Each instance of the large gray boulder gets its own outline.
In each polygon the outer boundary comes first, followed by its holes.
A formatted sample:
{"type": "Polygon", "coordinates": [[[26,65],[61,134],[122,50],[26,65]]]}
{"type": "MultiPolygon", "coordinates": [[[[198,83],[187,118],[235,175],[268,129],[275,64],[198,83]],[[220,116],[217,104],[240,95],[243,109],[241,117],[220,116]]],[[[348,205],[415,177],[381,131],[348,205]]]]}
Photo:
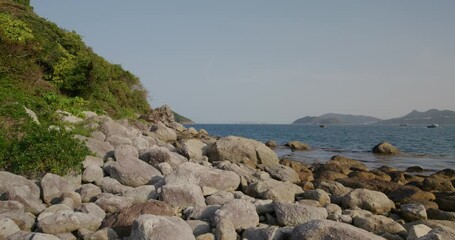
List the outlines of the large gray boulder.
{"type": "Polygon", "coordinates": [[[372,233],[348,224],[327,220],[312,220],[303,224],[296,226],[293,231],[291,236],[291,240],[321,240],[319,239],[330,240],[347,239],[356,240],[363,240],[367,239],[372,240],[385,240],[384,238],[376,235],[372,233]]]}
{"type": "Polygon", "coordinates": [[[207,156],[207,144],[198,139],[187,139],[189,140],[185,140],[182,144],[182,147],[183,151],[188,158],[191,159],[200,160],[204,159],[205,156],[207,156]]]}
{"type": "Polygon", "coordinates": [[[101,140],[94,138],[89,137],[89,138],[86,139],[85,144],[89,150],[95,154],[96,156],[105,159],[108,155],[109,157],[114,149],[114,148],[109,142],[105,142],[101,140]]]}
{"type": "Polygon", "coordinates": [[[240,137],[232,136],[222,138],[218,139],[212,146],[208,152],[209,159],[211,162],[222,161],[226,161],[242,163],[252,166],[262,165],[267,166],[276,166],[280,163],[276,153],[262,143],[254,140],[240,137]]]}
{"type": "Polygon", "coordinates": [[[205,200],[201,189],[198,185],[192,184],[165,184],[161,189],[161,194],[160,196],[161,200],[169,204],[174,207],[180,207],[182,208],[198,206],[206,206],[205,200]]]}
{"type": "Polygon", "coordinates": [[[143,203],[151,199],[157,199],[158,197],[158,193],[157,195],[156,188],[152,185],[144,185],[125,192],[123,196],[130,198],[133,200],[133,204],[136,204],[143,203]]]}
{"type": "Polygon", "coordinates": [[[238,238],[234,224],[231,220],[227,219],[219,219],[218,221],[217,219],[215,233],[216,239],[223,240],[237,240],[238,238]]]}
{"type": "Polygon", "coordinates": [[[227,191],[231,191],[236,190],[240,183],[240,179],[238,175],[231,171],[227,171],[206,167],[192,162],[188,162],[182,164],[165,178],[166,184],[195,184],[201,187],[208,187],[213,188],[219,190],[227,191]]]}
{"type": "Polygon", "coordinates": [[[219,210],[216,211],[215,216],[215,222],[225,221],[229,221],[233,223],[235,229],[245,229],[255,227],[259,224],[259,217],[256,211],[255,205],[248,201],[239,199],[235,199],[222,206],[219,210]]]}
{"type": "Polygon", "coordinates": [[[105,134],[107,138],[112,137],[110,136],[115,136],[127,138],[138,137],[142,136],[142,133],[137,129],[130,126],[125,122],[123,124],[118,121],[115,121],[110,119],[106,119],[101,125],[100,127],[100,131],[105,134]]]}
{"type": "Polygon", "coordinates": [[[102,209],[106,212],[110,213],[114,213],[119,211],[124,208],[129,207],[132,205],[133,201],[132,199],[126,197],[113,195],[114,194],[105,193],[101,193],[103,194],[98,195],[96,200],[95,203],[96,204],[102,209]]]}
{"type": "Polygon", "coordinates": [[[42,189],[43,199],[47,204],[50,204],[55,203],[60,201],[63,194],[63,193],[68,192],[75,192],[77,188],[66,179],[60,176],[51,173],[47,173],[42,179],[40,183],[42,189]]]}
{"type": "Polygon", "coordinates": [[[302,188],[292,183],[287,182],[283,182],[272,179],[267,180],[258,182],[251,184],[246,188],[245,193],[252,197],[264,199],[270,199],[278,201],[282,201],[293,202],[296,194],[302,193],[304,192],[302,188]]]}
{"type": "Polygon", "coordinates": [[[139,158],[144,161],[155,167],[159,167],[157,166],[162,163],[167,163],[174,169],[176,168],[183,163],[188,162],[188,160],[184,157],[174,152],[172,152],[168,149],[164,147],[157,146],[153,146],[145,149],[142,149],[139,154],[139,158]]]}
{"type": "Polygon", "coordinates": [[[147,214],[140,216],[133,222],[131,234],[129,239],[142,240],[173,240],[177,239],[182,240],[195,240],[191,227],[182,219],[177,217],[159,216],[147,214]]]}
{"type": "Polygon", "coordinates": [[[424,205],[420,204],[402,204],[400,207],[402,216],[408,221],[425,220],[427,219],[427,213],[424,205]]]}
{"type": "Polygon", "coordinates": [[[58,237],[50,234],[39,233],[23,231],[19,231],[14,234],[10,235],[6,240],[60,240],[62,239],[58,237]]]}
{"type": "Polygon", "coordinates": [[[118,181],[112,178],[108,177],[104,177],[104,178],[100,180],[99,184],[98,184],[103,192],[107,193],[116,194],[124,194],[124,193],[133,189],[132,187],[123,185],[118,181]]]}
{"type": "Polygon", "coordinates": [[[177,136],[176,132],[172,129],[165,126],[163,123],[159,122],[157,124],[153,124],[150,129],[150,136],[152,136],[162,141],[167,142],[172,142],[177,140],[177,136]]]}
{"type": "Polygon", "coordinates": [[[94,165],[89,165],[88,167],[84,169],[82,176],[82,181],[87,183],[98,182],[104,177],[104,172],[102,168],[98,166],[94,165]]]}
{"type": "Polygon", "coordinates": [[[15,201],[0,201],[0,218],[8,218],[12,220],[18,225],[20,229],[26,231],[30,231],[35,221],[35,219],[34,215],[30,213],[26,213],[24,205],[19,202],[15,201]]]}
{"type": "Polygon", "coordinates": [[[15,233],[20,231],[20,229],[16,223],[12,220],[8,218],[0,218],[0,239],[4,239],[15,233]]]}
{"type": "Polygon", "coordinates": [[[194,220],[210,220],[214,219],[216,211],[222,206],[216,205],[211,205],[209,206],[202,206],[190,208],[185,209],[185,214],[187,218],[187,219],[194,220]]]}
{"type": "Polygon", "coordinates": [[[80,229],[87,229],[93,231],[97,230],[101,224],[101,220],[93,215],[79,212],[58,212],[56,213],[41,219],[38,223],[38,227],[42,230],[42,232],[51,234],[71,232],[80,229]]]}
{"type": "Polygon", "coordinates": [[[26,210],[34,214],[37,214],[45,209],[45,207],[42,202],[40,198],[40,188],[32,181],[28,180],[24,177],[17,175],[4,171],[0,171],[0,195],[4,195],[7,200],[17,201],[23,204],[26,210]]]}
{"type": "Polygon", "coordinates": [[[124,185],[133,187],[137,187],[148,184],[153,184],[157,182],[162,179],[161,172],[152,166],[141,160],[133,157],[126,159],[117,159],[117,161],[113,161],[106,163],[104,169],[110,176],[118,181],[124,185]]]}
{"type": "Polygon", "coordinates": [[[371,216],[358,216],[353,218],[353,225],[371,232],[378,234],[387,232],[385,233],[397,234],[403,237],[406,237],[407,233],[406,229],[401,225],[397,222],[392,219],[382,215],[373,215],[371,216]]]}
{"type": "Polygon", "coordinates": [[[370,211],[376,214],[383,214],[388,212],[395,207],[394,203],[382,192],[374,191],[366,189],[359,189],[361,188],[353,190],[347,194],[343,197],[342,202],[344,208],[349,208],[353,209],[356,207],[370,211]]]}
{"type": "Polygon", "coordinates": [[[300,179],[298,173],[293,169],[289,167],[283,165],[279,165],[277,166],[272,166],[270,167],[266,166],[265,169],[273,178],[281,181],[288,182],[296,183],[300,182],[300,179]]]}
{"type": "Polygon", "coordinates": [[[277,218],[279,224],[283,226],[295,226],[309,221],[315,219],[326,219],[328,215],[327,210],[324,208],[300,204],[279,202],[275,202],[274,208],[277,218]]]}

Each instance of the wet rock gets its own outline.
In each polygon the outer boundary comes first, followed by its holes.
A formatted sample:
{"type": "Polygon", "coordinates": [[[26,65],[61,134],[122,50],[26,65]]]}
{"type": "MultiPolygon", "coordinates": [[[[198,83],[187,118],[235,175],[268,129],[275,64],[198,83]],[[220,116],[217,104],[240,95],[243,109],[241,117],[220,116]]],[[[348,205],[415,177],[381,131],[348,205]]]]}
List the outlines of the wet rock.
{"type": "Polygon", "coordinates": [[[418,166],[413,166],[409,167],[404,171],[409,172],[423,172],[424,170],[422,167],[418,166]]]}
{"type": "Polygon", "coordinates": [[[254,140],[240,137],[230,136],[228,137],[221,138],[214,143],[208,152],[208,157],[211,162],[226,161],[244,163],[251,166],[261,165],[268,166],[277,166],[279,162],[278,158],[275,152],[266,146],[262,143],[254,140]]]}
{"type": "Polygon", "coordinates": [[[389,155],[398,154],[400,153],[398,149],[394,146],[391,144],[387,142],[382,142],[373,147],[372,152],[378,154],[385,154],[389,155]]]}
{"type": "Polygon", "coordinates": [[[103,227],[108,227],[114,229],[115,231],[120,237],[129,236],[131,231],[131,227],[135,219],[140,216],[146,214],[156,215],[161,216],[175,216],[175,209],[169,205],[163,202],[154,200],[151,200],[145,203],[137,204],[127,208],[123,208],[119,213],[109,216],[103,223],[103,227]]]}
{"type": "Polygon", "coordinates": [[[385,213],[390,212],[391,209],[395,208],[394,203],[384,194],[380,192],[368,190],[369,189],[355,189],[343,197],[342,202],[344,208],[349,208],[354,209],[352,208],[358,207],[362,209],[365,209],[377,214],[381,214],[385,213]]]}
{"type": "Polygon", "coordinates": [[[208,187],[224,191],[231,191],[236,190],[240,183],[240,179],[238,175],[231,171],[227,171],[206,167],[192,162],[188,162],[181,165],[165,178],[166,184],[195,184],[201,187],[208,187]]]}
{"type": "Polygon", "coordinates": [[[206,206],[205,200],[203,196],[201,188],[197,185],[193,184],[167,184],[161,188],[161,192],[160,197],[163,201],[169,204],[174,207],[179,207],[184,208],[194,206],[206,206]]]}
{"type": "Polygon", "coordinates": [[[424,205],[420,204],[402,204],[400,207],[402,216],[408,221],[422,220],[426,220],[427,218],[427,213],[425,208],[424,205]]]}
{"type": "Polygon", "coordinates": [[[315,174],[314,177],[315,179],[320,180],[326,180],[330,181],[337,180],[347,178],[349,177],[345,174],[339,172],[327,170],[322,171],[318,169],[315,174]]]}
{"type": "Polygon", "coordinates": [[[385,239],[372,233],[345,223],[336,222],[328,220],[312,220],[303,224],[296,226],[292,232],[290,240],[308,240],[331,239],[346,239],[361,240],[365,239],[374,240],[383,240],[385,239]]]}
{"type": "Polygon", "coordinates": [[[295,151],[296,150],[311,150],[311,147],[308,145],[299,141],[291,141],[285,144],[285,146],[287,146],[291,148],[291,150],[295,151]]]}
{"type": "Polygon", "coordinates": [[[440,178],[436,178],[428,177],[430,178],[425,178],[422,185],[422,190],[429,191],[451,192],[455,191],[455,189],[453,186],[451,181],[447,179],[440,178]]]}
{"type": "Polygon", "coordinates": [[[225,220],[229,221],[233,223],[235,229],[245,229],[255,227],[259,224],[259,217],[256,211],[256,207],[250,202],[243,200],[235,199],[222,206],[220,209],[216,211],[215,216],[215,222],[219,223],[221,220],[225,221],[225,220]]]}
{"type": "Polygon", "coordinates": [[[295,226],[309,221],[315,219],[326,219],[328,215],[327,210],[324,208],[316,207],[305,205],[290,203],[275,202],[274,208],[277,218],[279,224],[283,226],[295,226]]]}
{"type": "Polygon", "coordinates": [[[158,216],[146,214],[138,217],[133,223],[131,232],[130,239],[137,239],[160,240],[173,240],[177,239],[182,240],[194,240],[195,238],[193,234],[190,226],[183,220],[177,217],[158,216]]]}
{"type": "Polygon", "coordinates": [[[431,177],[443,179],[454,180],[455,178],[455,170],[447,168],[437,172],[431,175],[431,177]]]}

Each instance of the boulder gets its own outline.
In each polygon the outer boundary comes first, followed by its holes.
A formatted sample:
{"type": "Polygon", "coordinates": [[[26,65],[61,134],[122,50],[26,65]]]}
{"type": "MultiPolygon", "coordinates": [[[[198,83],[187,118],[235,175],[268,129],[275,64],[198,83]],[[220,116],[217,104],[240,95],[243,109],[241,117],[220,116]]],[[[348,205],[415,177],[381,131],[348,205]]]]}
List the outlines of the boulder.
{"type": "MultiPolygon", "coordinates": [[[[244,165],[246,164],[236,163],[232,163],[228,161],[222,161],[224,162],[220,162],[215,166],[218,168],[223,170],[235,172],[239,177],[240,175],[240,184],[243,190],[244,189],[245,189],[248,185],[265,179],[263,178],[264,174],[256,169],[250,166],[244,165]]],[[[271,177],[267,177],[268,180],[271,177]]]]}
{"type": "Polygon", "coordinates": [[[131,231],[130,239],[146,240],[173,240],[177,239],[182,240],[195,240],[191,227],[183,220],[177,217],[159,216],[146,214],[138,217],[133,223],[131,231]]]}
{"type": "Polygon", "coordinates": [[[43,218],[38,222],[38,227],[45,233],[55,234],[58,233],[64,233],[71,232],[76,230],[85,228],[93,231],[97,230],[101,224],[101,220],[94,216],[94,215],[77,212],[59,212],[43,218]]]}
{"type": "Polygon", "coordinates": [[[65,212],[72,213],[74,212],[73,208],[70,208],[69,206],[62,204],[54,204],[56,205],[52,205],[38,215],[37,220],[38,221],[42,220],[42,219],[57,213],[61,213],[65,212]]]}
{"type": "Polygon", "coordinates": [[[314,179],[313,174],[311,170],[309,170],[307,166],[300,162],[295,161],[287,159],[282,159],[281,161],[280,159],[280,164],[291,168],[297,173],[300,180],[303,181],[313,181],[314,179]]]}
{"type": "Polygon", "coordinates": [[[133,187],[137,187],[148,184],[152,184],[157,182],[162,179],[161,172],[152,166],[136,158],[130,158],[128,159],[124,159],[113,162],[106,163],[104,169],[110,176],[118,181],[124,185],[133,187]]]}
{"type": "Polygon", "coordinates": [[[234,199],[234,195],[231,192],[219,191],[215,193],[207,197],[206,196],[205,202],[206,200],[207,205],[222,205],[234,199]]]}
{"type": "Polygon", "coordinates": [[[431,230],[428,234],[418,239],[421,240],[438,240],[455,239],[455,230],[453,229],[442,226],[441,226],[431,230]]]}
{"type": "Polygon", "coordinates": [[[43,199],[47,204],[50,204],[55,203],[60,201],[63,193],[66,192],[72,192],[76,191],[77,188],[69,182],[64,178],[57,175],[51,173],[47,173],[42,179],[40,183],[42,189],[43,199]]]}
{"type": "Polygon", "coordinates": [[[117,234],[113,229],[109,228],[103,228],[93,233],[88,234],[83,236],[83,239],[94,240],[114,240],[119,239],[118,235],[117,234]]]}
{"type": "Polygon", "coordinates": [[[98,194],[96,202],[94,203],[96,204],[106,212],[110,213],[114,213],[119,211],[124,208],[129,207],[132,205],[132,199],[107,193],[103,193],[99,195],[98,194]]]}
{"type": "Polygon", "coordinates": [[[408,235],[406,239],[407,240],[418,240],[419,238],[424,236],[429,233],[432,229],[427,226],[423,224],[416,224],[418,225],[411,226],[409,230],[408,231],[408,235]]]}
{"type": "Polygon", "coordinates": [[[236,190],[240,183],[240,179],[238,175],[231,171],[227,171],[206,167],[192,162],[188,162],[182,164],[165,178],[166,184],[195,184],[201,187],[210,187],[218,190],[227,191],[231,191],[236,190]]]}
{"type": "Polygon", "coordinates": [[[150,136],[152,136],[162,141],[167,142],[172,142],[177,140],[177,136],[176,132],[172,129],[165,126],[163,123],[159,122],[157,124],[153,124],[150,129],[150,136]]]}
{"type": "Polygon", "coordinates": [[[98,182],[104,177],[104,172],[102,168],[98,166],[94,165],[89,165],[83,172],[82,177],[82,181],[87,183],[98,182]]]}
{"type": "Polygon", "coordinates": [[[127,197],[132,199],[134,204],[144,203],[151,199],[157,199],[158,195],[154,186],[152,185],[145,185],[126,191],[122,196],[127,197]]]}
{"type": "Polygon", "coordinates": [[[95,166],[102,167],[104,163],[103,159],[98,157],[91,156],[87,155],[89,156],[86,156],[83,162],[82,161],[83,167],[84,169],[92,165],[95,166]]]}
{"type": "Polygon", "coordinates": [[[423,191],[416,187],[407,185],[406,186],[402,186],[388,193],[387,194],[388,197],[396,203],[408,203],[414,201],[421,201],[425,200],[428,201],[432,201],[436,198],[434,194],[430,192],[423,191]]]}
{"type": "Polygon", "coordinates": [[[285,234],[281,231],[279,227],[275,226],[262,226],[260,227],[250,228],[245,230],[242,235],[242,239],[254,240],[269,239],[273,240],[274,239],[289,239],[284,237],[285,234]]]}
{"type": "Polygon", "coordinates": [[[455,189],[452,184],[451,180],[446,179],[442,178],[438,178],[428,177],[427,179],[426,177],[422,184],[422,190],[426,191],[430,191],[449,192],[454,192],[455,190],[455,189]]]}
{"type": "Polygon", "coordinates": [[[295,226],[309,221],[315,219],[326,219],[328,215],[327,211],[325,208],[309,206],[310,205],[304,205],[292,203],[275,202],[274,208],[277,218],[279,224],[283,226],[295,226]]]}
{"type": "Polygon", "coordinates": [[[311,147],[308,145],[299,141],[291,141],[287,143],[284,145],[290,147],[292,151],[299,150],[311,150],[311,147]]]}
{"type": "Polygon", "coordinates": [[[20,230],[19,226],[12,220],[8,218],[0,218],[0,239],[5,239],[10,236],[17,232],[21,231],[20,230]]]}
{"type": "Polygon", "coordinates": [[[139,158],[144,161],[155,167],[162,163],[167,163],[174,169],[176,168],[183,163],[188,162],[188,160],[184,157],[174,152],[172,152],[168,149],[164,147],[156,146],[151,146],[150,148],[144,149],[140,151],[139,158]]]}
{"type": "Polygon", "coordinates": [[[263,165],[266,166],[277,166],[279,163],[279,161],[276,153],[262,143],[254,140],[245,138],[232,136],[222,138],[218,139],[212,146],[208,152],[208,157],[211,162],[223,161],[227,161],[240,163],[244,163],[251,166],[263,165]]]}
{"type": "Polygon", "coordinates": [[[255,227],[259,224],[259,217],[256,211],[256,207],[250,202],[244,200],[236,199],[224,204],[220,209],[216,211],[215,216],[215,222],[219,223],[221,220],[225,221],[229,221],[233,223],[235,229],[245,229],[255,227]]]}
{"type": "Polygon", "coordinates": [[[98,219],[99,219],[100,222],[103,221],[106,216],[106,214],[103,209],[102,209],[97,205],[94,203],[85,203],[77,210],[80,211],[80,212],[90,214],[98,219]]]}
{"type": "Polygon", "coordinates": [[[97,186],[93,184],[86,184],[82,185],[77,191],[80,194],[82,202],[85,203],[92,202],[96,200],[96,196],[102,193],[101,189],[97,186]]]}
{"type": "Polygon", "coordinates": [[[444,220],[454,221],[455,223],[455,212],[447,212],[442,210],[436,209],[428,209],[426,212],[428,216],[429,219],[444,220]]]}
{"type": "Polygon", "coordinates": [[[265,142],[265,145],[270,148],[273,149],[277,147],[278,146],[276,142],[273,140],[269,140],[265,142]]]}
{"type": "Polygon", "coordinates": [[[330,196],[328,193],[321,189],[317,189],[315,190],[310,190],[303,193],[302,196],[304,199],[308,199],[315,200],[319,202],[320,206],[325,206],[329,204],[330,204],[330,196]]]}
{"type": "Polygon", "coordinates": [[[12,201],[17,201],[23,204],[26,210],[34,214],[37,214],[45,209],[45,207],[40,199],[40,189],[34,182],[27,179],[21,176],[17,175],[4,171],[0,171],[0,195],[5,194],[5,199],[12,201]]]}
{"type": "Polygon", "coordinates": [[[103,192],[107,193],[118,194],[122,194],[128,191],[134,189],[131,187],[123,185],[116,180],[112,178],[108,177],[103,177],[105,178],[101,179],[99,184],[98,184],[103,192]]]}
{"type": "Polygon", "coordinates": [[[190,159],[194,159],[199,160],[204,159],[205,156],[207,156],[207,144],[203,143],[201,140],[195,139],[187,139],[189,140],[185,140],[182,144],[182,148],[185,155],[190,159]]]}
{"type": "Polygon", "coordinates": [[[455,178],[455,170],[447,168],[437,172],[431,175],[431,177],[443,179],[454,180],[455,178]]]}
{"type": "Polygon", "coordinates": [[[435,201],[438,205],[440,210],[455,212],[455,203],[454,205],[455,199],[455,192],[451,192],[453,193],[436,193],[435,201]]]}
{"type": "Polygon", "coordinates": [[[135,219],[142,215],[148,214],[160,216],[175,216],[176,212],[174,208],[164,202],[153,200],[143,203],[134,205],[130,207],[121,209],[117,214],[112,215],[105,219],[103,223],[103,227],[107,227],[111,228],[121,237],[129,236],[131,232],[131,227],[135,219]]]}
{"type": "Polygon", "coordinates": [[[105,119],[107,120],[103,121],[100,127],[100,131],[105,134],[107,138],[111,137],[112,136],[124,137],[125,138],[140,137],[142,134],[139,130],[128,125],[127,121],[122,123],[120,121],[116,121],[109,119],[105,119]]]}
{"type": "Polygon", "coordinates": [[[115,149],[119,146],[124,145],[131,145],[133,144],[130,138],[122,137],[114,135],[115,136],[111,136],[106,139],[106,142],[109,142],[115,149]]]}
{"type": "Polygon", "coordinates": [[[211,231],[211,227],[209,223],[204,221],[198,220],[187,220],[186,222],[189,224],[193,231],[193,235],[196,236],[198,236],[206,233],[210,233],[211,231]]]}
{"type": "Polygon", "coordinates": [[[282,181],[295,183],[300,182],[300,180],[299,176],[296,171],[289,167],[281,165],[277,165],[279,166],[274,166],[270,167],[266,166],[265,169],[273,178],[282,181]]]}
{"type": "Polygon", "coordinates": [[[130,145],[120,145],[116,147],[114,154],[114,156],[117,161],[128,160],[132,158],[137,158],[139,157],[139,153],[137,149],[134,147],[130,145]]]}
{"type": "Polygon", "coordinates": [[[7,218],[13,220],[18,227],[22,230],[26,231],[30,231],[35,221],[35,217],[31,213],[27,213],[24,211],[25,209],[24,205],[19,202],[15,201],[0,201],[0,219],[3,218],[7,218]]]}
{"type": "Polygon", "coordinates": [[[400,153],[398,149],[394,146],[391,144],[387,142],[382,142],[373,147],[372,152],[378,154],[385,154],[389,155],[398,154],[400,153]]]}
{"type": "Polygon", "coordinates": [[[209,206],[197,206],[192,208],[188,208],[185,210],[185,214],[188,220],[203,220],[205,221],[214,219],[216,211],[222,206],[218,205],[211,205],[209,206]]]}
{"type": "Polygon", "coordinates": [[[376,214],[383,214],[388,212],[396,206],[394,204],[384,193],[376,191],[372,191],[367,189],[355,189],[343,197],[342,202],[344,208],[350,208],[352,209],[358,207],[362,209],[368,210],[376,214]]]}
{"type": "Polygon", "coordinates": [[[296,226],[292,232],[290,240],[317,240],[321,239],[328,240],[344,239],[361,240],[367,239],[372,240],[385,240],[385,239],[372,233],[362,229],[353,226],[348,224],[327,220],[312,220],[302,224],[296,226]]]}
{"type": "Polygon", "coordinates": [[[303,193],[303,189],[297,185],[287,182],[283,182],[272,179],[267,180],[258,182],[251,184],[246,188],[245,193],[252,197],[264,199],[269,199],[283,201],[293,202],[296,194],[303,193]]]}
{"type": "Polygon", "coordinates": [[[24,231],[19,231],[14,234],[10,235],[6,240],[25,240],[23,239],[32,240],[60,240],[62,239],[58,237],[50,234],[39,233],[35,233],[24,231]]]}
{"type": "Polygon", "coordinates": [[[179,207],[184,208],[194,206],[206,206],[205,200],[201,189],[198,185],[192,184],[165,184],[161,189],[160,199],[174,207],[179,207]]]}
{"type": "Polygon", "coordinates": [[[427,213],[425,208],[424,205],[420,204],[403,204],[400,206],[402,217],[408,221],[425,220],[427,219],[427,213]]]}
{"type": "Polygon", "coordinates": [[[377,234],[386,232],[393,234],[397,234],[403,237],[407,236],[407,232],[405,228],[397,222],[392,219],[385,216],[379,215],[373,215],[371,216],[358,216],[353,218],[353,225],[366,230],[377,234]]]}
{"type": "Polygon", "coordinates": [[[347,187],[354,188],[363,188],[375,191],[379,191],[387,194],[398,189],[403,187],[403,186],[399,184],[394,182],[386,181],[379,179],[364,179],[357,177],[351,177],[353,178],[337,179],[336,181],[342,184],[347,187]]]}
{"type": "Polygon", "coordinates": [[[221,240],[237,240],[238,238],[234,224],[231,220],[227,219],[221,219],[216,222],[216,226],[215,233],[216,239],[221,240]]]}
{"type": "Polygon", "coordinates": [[[97,157],[99,157],[103,159],[107,157],[107,156],[111,156],[114,149],[114,148],[109,142],[105,142],[101,140],[94,138],[89,137],[85,142],[85,144],[90,151],[90,152],[94,153],[97,157]]]}

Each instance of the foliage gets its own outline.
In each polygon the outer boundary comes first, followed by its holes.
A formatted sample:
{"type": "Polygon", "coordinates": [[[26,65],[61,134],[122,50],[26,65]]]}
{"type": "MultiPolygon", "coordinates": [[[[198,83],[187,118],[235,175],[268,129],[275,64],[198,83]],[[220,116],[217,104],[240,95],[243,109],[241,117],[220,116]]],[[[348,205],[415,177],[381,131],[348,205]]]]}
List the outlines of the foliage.
{"type": "Polygon", "coordinates": [[[4,40],[20,43],[24,43],[34,38],[32,31],[25,23],[19,20],[15,19],[14,19],[8,15],[3,13],[0,13],[0,25],[2,32],[4,40]]]}

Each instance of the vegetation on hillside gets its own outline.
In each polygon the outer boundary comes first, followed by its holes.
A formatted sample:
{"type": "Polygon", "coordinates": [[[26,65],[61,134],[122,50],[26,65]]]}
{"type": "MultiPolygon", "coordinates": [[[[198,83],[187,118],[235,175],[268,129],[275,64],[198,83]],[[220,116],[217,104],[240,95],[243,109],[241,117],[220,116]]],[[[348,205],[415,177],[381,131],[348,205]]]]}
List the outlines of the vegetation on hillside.
{"type": "Polygon", "coordinates": [[[48,171],[62,174],[79,163],[86,154],[85,146],[72,138],[73,133],[63,130],[49,130],[49,126],[57,125],[55,113],[57,109],[66,111],[78,115],[84,110],[90,110],[117,118],[130,117],[147,112],[150,108],[146,96],[146,92],[138,78],[118,65],[111,64],[101,57],[94,53],[92,49],[86,46],[79,35],[74,32],[65,30],[35,14],[28,0],[0,0],[0,164],[0,168],[22,174],[48,171]],[[41,124],[34,123],[25,113],[24,106],[36,112],[41,124]]]}
{"type": "Polygon", "coordinates": [[[174,118],[175,121],[182,124],[193,124],[194,122],[190,119],[175,112],[173,112],[174,118]]]}

